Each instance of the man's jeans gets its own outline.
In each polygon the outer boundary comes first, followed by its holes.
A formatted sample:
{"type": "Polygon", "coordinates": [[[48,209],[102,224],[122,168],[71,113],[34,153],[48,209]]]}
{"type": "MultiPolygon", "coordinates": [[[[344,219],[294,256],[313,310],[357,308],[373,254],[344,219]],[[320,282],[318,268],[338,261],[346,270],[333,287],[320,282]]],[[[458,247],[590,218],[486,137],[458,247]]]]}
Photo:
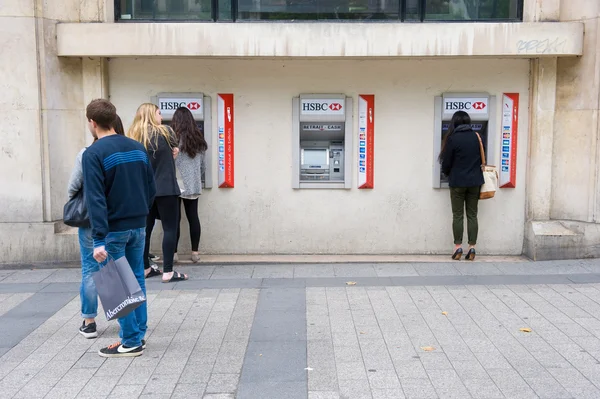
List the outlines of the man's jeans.
{"type": "MultiPolygon", "coordinates": [[[[126,231],[108,233],[105,239],[107,253],[115,260],[125,256],[144,294],[146,294],[144,269],[144,261],[143,257],[145,244],[145,228],[140,228],[126,231]]],[[[122,344],[127,347],[136,347],[141,346],[141,341],[145,336],[147,328],[147,306],[145,301],[144,303],[126,316],[118,319],[121,328],[120,335],[122,344]]]]}
{"type": "Polygon", "coordinates": [[[91,228],[79,228],[78,231],[81,258],[82,278],[80,290],[81,308],[81,314],[82,318],[94,318],[97,316],[98,302],[98,294],[91,274],[99,270],[99,265],[93,257],[93,243],[91,233],[91,228]]]}

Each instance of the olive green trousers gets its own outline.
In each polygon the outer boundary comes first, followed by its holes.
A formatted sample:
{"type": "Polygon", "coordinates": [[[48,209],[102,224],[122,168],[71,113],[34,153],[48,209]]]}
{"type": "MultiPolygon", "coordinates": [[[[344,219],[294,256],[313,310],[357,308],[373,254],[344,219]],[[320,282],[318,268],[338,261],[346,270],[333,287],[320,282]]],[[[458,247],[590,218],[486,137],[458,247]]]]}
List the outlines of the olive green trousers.
{"type": "Polygon", "coordinates": [[[478,234],[478,222],[477,218],[478,210],[478,204],[480,192],[480,186],[474,187],[451,187],[450,190],[451,203],[453,216],[453,224],[452,224],[454,240],[454,244],[462,244],[464,232],[464,215],[466,209],[468,241],[468,245],[476,245],[478,234]]]}

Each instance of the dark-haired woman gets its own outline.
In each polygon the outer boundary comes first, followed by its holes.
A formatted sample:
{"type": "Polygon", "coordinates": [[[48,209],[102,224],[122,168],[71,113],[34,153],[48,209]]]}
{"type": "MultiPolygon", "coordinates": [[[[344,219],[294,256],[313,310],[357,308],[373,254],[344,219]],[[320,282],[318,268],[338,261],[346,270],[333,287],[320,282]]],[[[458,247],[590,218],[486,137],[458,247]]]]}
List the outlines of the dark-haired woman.
{"type": "MultiPolygon", "coordinates": [[[[203,133],[197,125],[190,110],[184,107],[180,107],[175,111],[171,125],[177,138],[179,145],[180,153],[176,161],[176,165],[178,173],[178,180],[181,192],[180,201],[183,205],[189,225],[192,251],[191,258],[192,262],[196,263],[200,260],[199,251],[199,247],[201,232],[201,227],[198,215],[198,199],[202,192],[202,175],[205,170],[205,153],[207,149],[207,145],[203,133]]],[[[180,237],[180,224],[178,224],[177,237],[177,244],[180,237]]]]}
{"type": "Polygon", "coordinates": [[[452,259],[459,261],[463,253],[462,244],[464,229],[464,215],[466,210],[469,249],[466,256],[466,260],[474,260],[476,255],[475,249],[478,233],[478,222],[477,218],[480,189],[484,182],[480,149],[480,138],[477,133],[472,130],[470,117],[465,111],[458,111],[453,115],[448,132],[444,139],[439,159],[442,165],[442,172],[449,177],[449,182],[453,219],[453,233],[455,246],[452,259]]]}

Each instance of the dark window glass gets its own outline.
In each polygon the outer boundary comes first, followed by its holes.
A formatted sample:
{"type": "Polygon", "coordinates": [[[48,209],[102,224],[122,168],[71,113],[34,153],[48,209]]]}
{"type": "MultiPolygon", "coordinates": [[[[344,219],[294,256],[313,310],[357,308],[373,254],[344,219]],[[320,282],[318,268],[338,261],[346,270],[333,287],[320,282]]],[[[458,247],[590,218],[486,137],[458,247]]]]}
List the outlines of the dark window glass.
{"type": "Polygon", "coordinates": [[[238,19],[249,20],[372,20],[399,19],[399,0],[238,0],[238,19]]]}
{"type": "Polygon", "coordinates": [[[120,12],[117,16],[118,19],[127,20],[133,19],[140,20],[212,20],[212,0],[117,0],[120,12]]]}
{"type": "Polygon", "coordinates": [[[421,14],[420,9],[421,7],[420,0],[405,0],[406,8],[404,20],[410,21],[421,20],[421,14]]]}
{"type": "Polygon", "coordinates": [[[426,0],[425,20],[515,20],[520,18],[520,11],[522,7],[522,0],[426,0]]]}
{"type": "Polygon", "coordinates": [[[517,21],[522,19],[523,0],[115,0],[115,14],[117,20],[177,20],[198,21],[269,20],[273,21],[312,20],[400,20],[409,22],[424,21],[517,21]]]}

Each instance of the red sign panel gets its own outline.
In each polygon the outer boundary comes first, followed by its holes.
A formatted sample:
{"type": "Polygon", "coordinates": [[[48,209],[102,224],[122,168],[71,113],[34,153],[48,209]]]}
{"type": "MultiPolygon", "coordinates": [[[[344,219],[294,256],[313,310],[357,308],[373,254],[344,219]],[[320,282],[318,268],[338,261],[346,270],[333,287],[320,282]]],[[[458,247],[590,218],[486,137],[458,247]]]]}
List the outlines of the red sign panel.
{"type": "Polygon", "coordinates": [[[375,117],[374,104],[374,95],[359,95],[359,123],[358,146],[358,185],[359,189],[372,189],[374,186],[374,121],[375,117]]]}
{"type": "Polygon", "coordinates": [[[234,99],[233,94],[218,94],[218,113],[217,117],[218,123],[218,151],[219,173],[219,188],[234,188],[234,99]]]}
{"type": "Polygon", "coordinates": [[[519,117],[518,113],[519,107],[519,93],[503,93],[502,116],[501,163],[500,167],[499,182],[500,188],[516,188],[517,154],[518,130],[518,125],[519,117]]]}

